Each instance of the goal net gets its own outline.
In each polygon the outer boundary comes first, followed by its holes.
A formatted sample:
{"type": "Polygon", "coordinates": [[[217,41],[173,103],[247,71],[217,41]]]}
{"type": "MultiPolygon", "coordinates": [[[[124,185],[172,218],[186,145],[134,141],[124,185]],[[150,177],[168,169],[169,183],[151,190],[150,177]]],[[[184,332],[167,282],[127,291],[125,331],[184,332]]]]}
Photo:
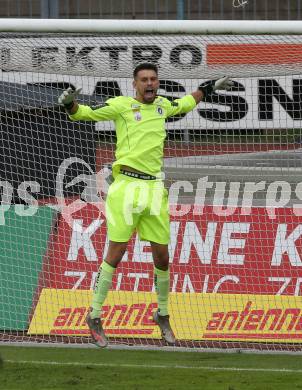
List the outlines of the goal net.
{"type": "MultiPolygon", "coordinates": [[[[171,278],[169,307],[171,322],[180,347],[242,348],[300,350],[302,337],[302,233],[301,130],[302,108],[302,37],[294,24],[254,23],[220,22],[219,30],[210,22],[147,23],[138,21],[96,21],[82,28],[86,21],[33,21],[11,20],[11,25],[0,22],[0,73],[1,159],[0,266],[0,341],[80,343],[91,342],[85,320],[90,304],[98,268],[106,255],[108,244],[103,206],[110,180],[110,168],[113,161],[116,141],[113,122],[72,122],[57,102],[58,97],[67,87],[82,88],[79,103],[95,106],[103,104],[108,98],[122,95],[133,96],[132,73],[138,63],[149,62],[159,65],[160,95],[172,100],[194,91],[204,82],[228,75],[235,81],[232,90],[216,92],[188,114],[170,118],[166,123],[167,137],[164,152],[165,184],[169,192],[171,221],[170,264],[171,278]]],[[[135,233],[128,245],[128,249],[113,278],[113,285],[102,311],[102,319],[110,344],[163,345],[158,328],[152,320],[152,313],[157,308],[150,243],[140,241],[135,233]]]]}

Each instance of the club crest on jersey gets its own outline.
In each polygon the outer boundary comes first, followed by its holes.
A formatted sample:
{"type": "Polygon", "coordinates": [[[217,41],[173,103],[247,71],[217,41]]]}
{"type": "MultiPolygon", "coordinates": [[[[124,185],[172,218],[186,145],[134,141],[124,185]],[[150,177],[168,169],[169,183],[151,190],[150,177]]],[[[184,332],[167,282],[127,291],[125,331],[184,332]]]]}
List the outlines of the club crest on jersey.
{"type": "Polygon", "coordinates": [[[163,111],[162,107],[158,106],[157,105],[157,109],[156,109],[159,115],[163,115],[163,111]]]}
{"type": "Polygon", "coordinates": [[[134,115],[134,119],[137,121],[140,121],[142,118],[140,110],[141,105],[139,104],[135,104],[135,103],[131,105],[131,109],[132,109],[134,115]]]}
{"type": "Polygon", "coordinates": [[[140,111],[134,111],[134,117],[136,121],[140,121],[142,118],[140,111]]]}

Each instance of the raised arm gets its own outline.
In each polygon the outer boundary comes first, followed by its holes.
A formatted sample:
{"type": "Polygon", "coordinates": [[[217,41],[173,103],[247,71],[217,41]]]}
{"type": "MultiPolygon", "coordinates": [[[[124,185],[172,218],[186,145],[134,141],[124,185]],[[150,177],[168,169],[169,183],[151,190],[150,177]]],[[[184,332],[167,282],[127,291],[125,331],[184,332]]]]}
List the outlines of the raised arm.
{"type": "Polygon", "coordinates": [[[217,80],[212,80],[199,87],[198,89],[190,94],[183,97],[179,99],[175,99],[175,100],[171,102],[167,112],[167,117],[187,113],[194,109],[199,102],[203,100],[217,90],[228,90],[232,87],[233,83],[228,77],[224,77],[217,80]]]}
{"type": "Polygon", "coordinates": [[[115,106],[111,101],[115,99],[108,99],[105,104],[95,107],[91,107],[87,105],[82,105],[77,103],[76,98],[81,90],[81,88],[74,90],[70,88],[64,91],[58,99],[59,104],[63,105],[71,120],[103,121],[113,120],[118,116],[118,112],[115,106]]]}
{"type": "Polygon", "coordinates": [[[233,82],[228,78],[230,77],[224,77],[217,80],[212,80],[199,87],[197,91],[191,93],[191,94],[194,98],[197,104],[201,101],[203,100],[217,90],[228,90],[233,86],[233,82]]]}

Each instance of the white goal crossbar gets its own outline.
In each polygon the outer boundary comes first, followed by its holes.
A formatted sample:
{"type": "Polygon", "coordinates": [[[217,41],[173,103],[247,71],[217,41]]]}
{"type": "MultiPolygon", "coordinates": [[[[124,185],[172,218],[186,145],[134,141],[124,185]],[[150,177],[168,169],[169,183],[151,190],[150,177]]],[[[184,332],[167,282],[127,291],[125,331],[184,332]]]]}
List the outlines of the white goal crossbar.
{"type": "Polygon", "coordinates": [[[0,31],[5,32],[54,32],[58,33],[62,32],[97,33],[108,33],[112,32],[117,33],[167,33],[210,34],[284,34],[290,35],[295,34],[302,34],[302,21],[268,21],[252,20],[238,21],[222,20],[218,21],[214,20],[114,20],[104,20],[86,19],[81,20],[59,19],[31,19],[3,18],[0,21],[0,31]]]}

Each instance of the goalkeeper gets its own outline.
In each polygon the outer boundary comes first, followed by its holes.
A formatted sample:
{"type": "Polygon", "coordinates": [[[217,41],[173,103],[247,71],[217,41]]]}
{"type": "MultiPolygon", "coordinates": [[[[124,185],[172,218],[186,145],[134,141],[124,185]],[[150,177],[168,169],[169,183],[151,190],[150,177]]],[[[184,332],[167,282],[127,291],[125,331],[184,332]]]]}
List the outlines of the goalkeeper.
{"type": "Polygon", "coordinates": [[[159,326],[163,338],[167,344],[174,344],[176,340],[170,324],[168,310],[168,299],[170,287],[168,242],[170,238],[169,221],[168,192],[163,188],[161,172],[163,156],[163,146],[166,135],[165,128],[165,121],[168,117],[189,112],[195,108],[198,103],[216,90],[229,90],[233,83],[226,77],[206,83],[190,94],[171,102],[167,99],[156,94],[159,87],[158,70],[154,64],[146,63],[137,66],[134,71],[133,86],[136,92],[135,98],[122,96],[108,99],[104,106],[96,108],[78,104],[75,100],[80,90],[67,89],[59,98],[59,103],[64,105],[71,120],[104,121],[113,120],[115,124],[117,140],[116,151],[116,160],[112,167],[114,180],[109,189],[106,201],[106,214],[109,243],[108,252],[99,269],[91,305],[91,310],[87,317],[87,324],[94,342],[100,347],[105,347],[108,342],[101,323],[101,309],[111,285],[113,275],[126,250],[128,241],[136,230],[141,240],[150,241],[154,265],[154,279],[158,302],[158,309],[153,315],[154,322],[159,326]]]}

